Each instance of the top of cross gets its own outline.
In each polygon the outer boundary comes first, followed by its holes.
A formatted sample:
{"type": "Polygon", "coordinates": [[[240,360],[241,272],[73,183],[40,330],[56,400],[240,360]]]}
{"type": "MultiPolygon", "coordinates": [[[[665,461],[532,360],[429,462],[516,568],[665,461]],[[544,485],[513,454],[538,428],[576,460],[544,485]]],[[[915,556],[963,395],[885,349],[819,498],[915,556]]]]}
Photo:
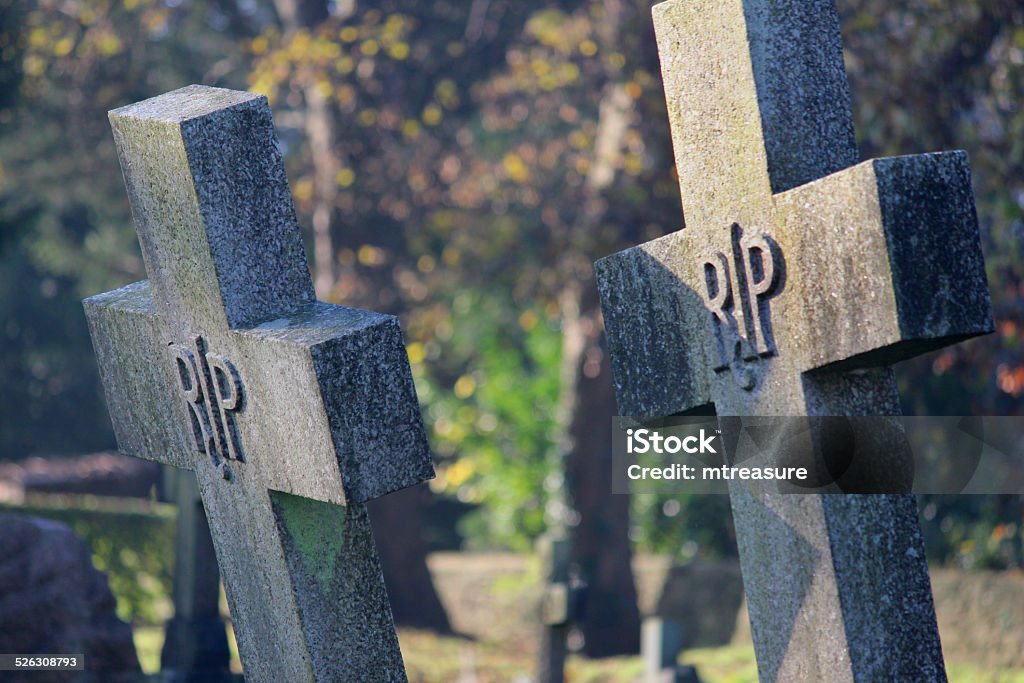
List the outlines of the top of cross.
{"type": "Polygon", "coordinates": [[[150,281],[93,297],[85,302],[120,448],[133,455],[206,470],[195,448],[227,477],[234,475],[280,491],[331,502],[363,501],[423,480],[431,474],[429,455],[399,325],[394,317],[316,302],[268,102],[262,95],[192,85],[109,113],[110,120],[150,281]],[[297,422],[305,426],[295,433],[289,428],[297,422]]]}
{"type": "Polygon", "coordinates": [[[204,333],[211,327],[237,328],[293,312],[315,298],[269,109],[264,96],[203,86],[191,86],[109,112],[132,203],[132,209],[158,312],[177,327],[204,333]],[[169,164],[168,154],[182,156],[169,164]]]}
{"type": "Polygon", "coordinates": [[[992,319],[966,155],[953,153],[874,160],[858,164],[838,16],[833,0],[671,0],[653,8],[686,229],[600,260],[597,270],[620,410],[625,415],[667,415],[714,406],[723,415],[891,411],[893,397],[862,403],[824,401],[807,380],[812,371],[876,368],[992,329],[992,319]]]}
{"type": "Polygon", "coordinates": [[[652,9],[661,52],[663,77],[684,210],[688,225],[699,229],[705,222],[717,222],[717,216],[706,214],[728,202],[734,221],[748,206],[762,205],[767,197],[817,179],[856,163],[858,158],[837,13],[831,0],[760,2],[736,0],[695,0],[662,3],[652,9]]]}

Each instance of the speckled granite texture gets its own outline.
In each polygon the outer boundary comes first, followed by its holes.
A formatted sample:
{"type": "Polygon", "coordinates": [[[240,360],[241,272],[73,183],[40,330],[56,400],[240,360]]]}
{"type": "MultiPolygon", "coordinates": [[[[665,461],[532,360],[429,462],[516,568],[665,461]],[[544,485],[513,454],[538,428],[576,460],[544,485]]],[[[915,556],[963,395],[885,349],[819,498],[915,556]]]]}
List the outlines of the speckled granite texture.
{"type": "MultiPolygon", "coordinates": [[[[858,162],[837,12],[832,0],[670,0],[653,8],[685,218],[685,229],[598,261],[597,273],[620,413],[639,417],[714,410],[720,416],[795,415],[896,415],[900,406],[888,364],[992,330],[993,322],[966,154],[955,152],[858,162]]],[[[944,681],[945,674],[913,499],[905,496],[771,495],[735,484],[732,499],[761,681],[944,681]]],[[[877,449],[893,462],[893,480],[906,483],[906,454],[899,432],[878,437],[877,449]]]]}
{"type": "Polygon", "coordinates": [[[363,502],[433,477],[433,470],[401,331],[395,317],[316,302],[269,108],[263,96],[200,86],[191,86],[109,113],[149,279],[84,301],[119,448],[129,454],[195,470],[225,583],[247,682],[317,681],[386,682],[407,680],[363,502]]]}

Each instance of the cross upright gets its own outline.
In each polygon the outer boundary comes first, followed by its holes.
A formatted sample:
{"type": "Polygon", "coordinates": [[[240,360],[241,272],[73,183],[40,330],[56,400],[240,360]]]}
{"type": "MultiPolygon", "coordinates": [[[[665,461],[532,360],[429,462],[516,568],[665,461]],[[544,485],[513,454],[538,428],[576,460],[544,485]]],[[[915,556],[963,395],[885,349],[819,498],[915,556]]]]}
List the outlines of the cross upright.
{"type": "MultiPolygon", "coordinates": [[[[713,412],[720,416],[824,416],[899,415],[899,402],[890,364],[992,330],[993,324],[967,159],[961,151],[858,162],[838,17],[833,0],[668,0],[653,10],[685,220],[682,230],[598,261],[597,274],[620,414],[649,417],[713,412]]],[[[914,499],[908,495],[791,495],[756,492],[732,482],[730,490],[760,677],[764,681],[946,680],[914,499]]]]}
{"type": "Polygon", "coordinates": [[[364,502],[430,478],[433,471],[401,331],[395,317],[316,302],[267,99],[254,94],[192,85],[109,113],[149,279],[84,301],[119,448],[125,453],[195,471],[212,532],[247,681],[263,683],[342,681],[406,681],[406,677],[364,502]]]}

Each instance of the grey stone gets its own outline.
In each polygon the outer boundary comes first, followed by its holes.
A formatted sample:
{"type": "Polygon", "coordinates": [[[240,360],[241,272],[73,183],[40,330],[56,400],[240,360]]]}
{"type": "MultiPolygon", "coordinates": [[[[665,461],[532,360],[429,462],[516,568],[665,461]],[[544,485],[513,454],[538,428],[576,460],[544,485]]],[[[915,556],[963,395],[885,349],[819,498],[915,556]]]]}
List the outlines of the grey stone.
{"type": "Polygon", "coordinates": [[[647,617],[642,624],[641,650],[648,679],[652,678],[663,669],[675,667],[679,655],[683,648],[683,626],[678,622],[657,617],[647,617]]]}
{"type": "MultiPolygon", "coordinates": [[[[597,273],[620,413],[639,417],[714,412],[721,416],[899,415],[899,401],[888,364],[993,330],[993,323],[967,160],[962,151],[858,162],[837,12],[832,0],[671,0],[653,8],[686,225],[685,229],[598,261],[597,273]]],[[[731,495],[761,680],[946,680],[913,499],[900,495],[854,496],[770,494],[732,483],[731,495]]],[[[875,450],[891,457],[894,490],[906,490],[906,444],[898,430],[876,436],[875,450]]]]}
{"type": "Polygon", "coordinates": [[[648,617],[642,622],[641,656],[644,662],[644,671],[642,683],[701,683],[695,667],[687,665],[680,665],[677,661],[683,649],[683,626],[678,622],[657,617],[648,617]]]}
{"type": "Polygon", "coordinates": [[[568,654],[567,639],[571,623],[575,619],[570,578],[570,542],[563,534],[551,533],[538,539],[538,551],[541,561],[541,570],[545,583],[539,607],[539,614],[541,626],[538,646],[537,683],[562,683],[565,679],[565,665],[568,654]]]}
{"type": "Polygon", "coordinates": [[[84,671],[62,671],[4,672],[2,678],[7,683],[142,683],[143,677],[135,651],[130,626],[118,618],[115,611],[115,600],[104,575],[93,566],[89,549],[67,526],[52,521],[13,514],[1,514],[0,520],[0,595],[0,651],[12,654],[84,654],[84,671]]]}
{"type": "Polygon", "coordinates": [[[264,96],[194,85],[109,113],[149,279],[84,301],[119,448],[125,453],[195,471],[210,524],[248,681],[402,681],[406,680],[364,502],[433,477],[433,470],[401,332],[395,317],[316,302],[269,109],[264,96]]]}

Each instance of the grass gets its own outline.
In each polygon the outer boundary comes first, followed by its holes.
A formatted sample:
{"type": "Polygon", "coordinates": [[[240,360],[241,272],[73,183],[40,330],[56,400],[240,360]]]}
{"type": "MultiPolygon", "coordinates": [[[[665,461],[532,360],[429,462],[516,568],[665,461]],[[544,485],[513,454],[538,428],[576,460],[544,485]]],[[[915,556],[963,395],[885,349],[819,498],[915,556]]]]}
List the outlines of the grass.
{"type": "MultiPolygon", "coordinates": [[[[526,680],[533,677],[533,656],[527,652],[516,652],[495,643],[481,643],[449,637],[442,637],[420,631],[400,630],[400,640],[411,683],[450,683],[463,675],[480,683],[507,683],[526,680]]],[[[748,646],[728,646],[724,647],[689,650],[681,658],[682,663],[695,665],[703,683],[758,683],[756,664],[752,648],[748,646]]],[[[640,657],[623,657],[598,660],[570,657],[565,678],[570,683],[634,683],[644,670],[640,657]]],[[[994,670],[963,662],[948,662],[949,679],[961,683],[1024,683],[1024,670],[994,670]]]]}
{"type": "MultiPolygon", "coordinates": [[[[142,671],[146,674],[157,674],[160,670],[160,655],[164,640],[164,629],[159,626],[138,626],[133,629],[133,638],[142,671]]],[[[228,631],[228,642],[231,658],[231,670],[239,674],[242,670],[238,654],[236,642],[233,631],[229,624],[228,631]]]]}
{"type": "MultiPolygon", "coordinates": [[[[421,630],[399,629],[399,639],[411,683],[450,683],[464,677],[477,683],[511,683],[524,682],[534,677],[533,653],[512,649],[500,643],[478,642],[456,637],[440,636],[421,630]]],[[[691,650],[685,652],[680,661],[696,667],[703,683],[758,683],[754,651],[745,645],[691,650]]],[[[644,670],[640,657],[622,657],[594,660],[574,656],[569,659],[566,672],[567,683],[634,683],[644,670]]],[[[993,670],[963,662],[948,662],[949,679],[961,683],[1024,683],[1024,670],[993,670]]],[[[163,639],[162,630],[156,626],[135,629],[135,642],[143,669],[147,674],[159,671],[159,654],[163,639]]],[[[232,636],[233,670],[240,670],[232,636]]]]}

